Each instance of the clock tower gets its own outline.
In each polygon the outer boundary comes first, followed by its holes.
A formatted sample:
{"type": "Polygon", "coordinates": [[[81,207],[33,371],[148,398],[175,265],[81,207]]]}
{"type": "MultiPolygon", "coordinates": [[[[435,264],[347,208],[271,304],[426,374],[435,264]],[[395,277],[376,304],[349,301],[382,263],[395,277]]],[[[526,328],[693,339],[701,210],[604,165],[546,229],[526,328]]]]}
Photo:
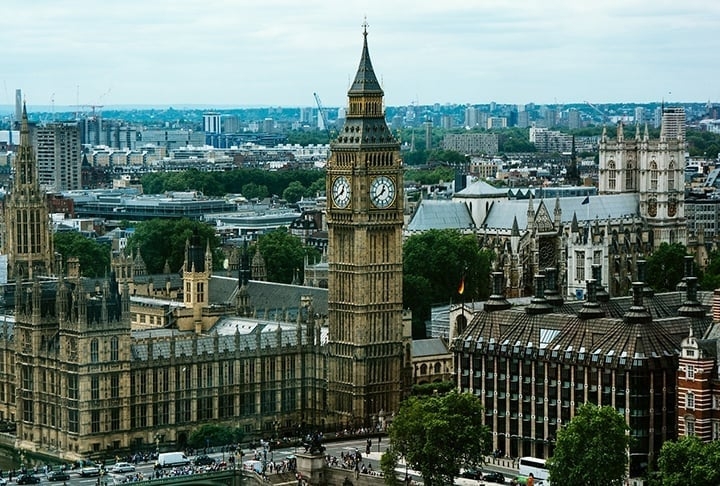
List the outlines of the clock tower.
{"type": "Polygon", "coordinates": [[[329,251],[328,316],[329,320],[328,405],[331,421],[355,427],[375,425],[383,413],[396,412],[408,383],[409,347],[404,340],[408,336],[403,327],[402,286],[403,171],[399,144],[392,135],[385,120],[383,92],[372,67],[367,44],[367,25],[363,26],[364,43],[359,68],[348,93],[348,106],[345,124],[331,144],[331,153],[327,166],[327,175],[329,251]]]}

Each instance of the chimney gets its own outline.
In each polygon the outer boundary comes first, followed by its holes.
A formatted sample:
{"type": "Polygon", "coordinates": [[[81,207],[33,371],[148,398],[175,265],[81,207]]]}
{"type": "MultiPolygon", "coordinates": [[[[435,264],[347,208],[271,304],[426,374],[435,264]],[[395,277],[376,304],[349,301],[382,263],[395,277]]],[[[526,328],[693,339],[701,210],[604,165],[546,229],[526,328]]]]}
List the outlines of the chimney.
{"type": "MultiPolygon", "coordinates": [[[[686,299],[678,310],[680,316],[696,318],[703,318],[706,316],[706,312],[703,308],[699,301],[697,301],[697,282],[698,278],[693,276],[685,276],[686,288],[686,299]]],[[[715,309],[713,306],[713,314],[715,313],[715,309]]]]}
{"type": "Polygon", "coordinates": [[[632,324],[640,324],[649,323],[652,321],[652,317],[643,304],[644,288],[643,290],[644,283],[637,281],[632,283],[633,291],[633,303],[629,310],[624,314],[623,319],[625,323],[632,324]]]}
{"type": "Polygon", "coordinates": [[[602,284],[602,266],[599,264],[592,264],[592,277],[595,281],[596,298],[598,302],[602,302],[604,303],[609,302],[610,298],[609,294],[602,284]]]}
{"type": "Polygon", "coordinates": [[[530,304],[525,309],[527,314],[535,315],[536,314],[546,314],[553,311],[553,306],[544,298],[544,282],[545,276],[541,274],[537,274],[534,278],[535,282],[535,297],[533,297],[530,304]]]}
{"type": "Polygon", "coordinates": [[[605,313],[597,301],[596,281],[590,278],[587,282],[587,299],[583,304],[582,309],[578,312],[578,317],[583,320],[599,318],[605,317],[605,313]]]}
{"type": "Polygon", "coordinates": [[[545,298],[551,305],[555,307],[559,307],[563,305],[564,301],[563,297],[560,294],[557,289],[557,280],[556,278],[557,272],[555,268],[550,267],[545,270],[546,285],[544,294],[545,298]]]}
{"type": "Polygon", "coordinates": [[[645,271],[646,269],[646,260],[640,258],[637,262],[637,281],[643,283],[643,292],[646,297],[652,297],[654,294],[654,290],[648,285],[646,285],[645,271]]]}
{"type": "Polygon", "coordinates": [[[503,284],[504,276],[503,272],[492,272],[492,294],[485,303],[483,308],[487,312],[509,309],[511,305],[506,299],[504,292],[504,286],[503,284]]]}

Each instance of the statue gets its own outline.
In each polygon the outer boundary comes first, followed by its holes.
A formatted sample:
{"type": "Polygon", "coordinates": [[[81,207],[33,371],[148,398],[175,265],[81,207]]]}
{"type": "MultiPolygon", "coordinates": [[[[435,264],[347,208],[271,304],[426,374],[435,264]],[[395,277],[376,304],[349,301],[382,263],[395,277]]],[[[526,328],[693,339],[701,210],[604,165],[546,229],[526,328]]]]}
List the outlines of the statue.
{"type": "Polygon", "coordinates": [[[325,447],[322,444],[322,434],[316,432],[316,433],[307,435],[304,442],[305,452],[312,454],[321,454],[325,451],[325,447]]]}

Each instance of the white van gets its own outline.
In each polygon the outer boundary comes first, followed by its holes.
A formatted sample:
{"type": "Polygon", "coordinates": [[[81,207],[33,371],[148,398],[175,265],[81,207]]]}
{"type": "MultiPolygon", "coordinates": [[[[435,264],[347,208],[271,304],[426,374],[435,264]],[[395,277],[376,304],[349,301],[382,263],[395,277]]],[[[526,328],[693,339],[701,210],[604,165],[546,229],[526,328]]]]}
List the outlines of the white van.
{"type": "Polygon", "coordinates": [[[160,453],[158,457],[157,464],[160,467],[169,467],[184,466],[190,464],[190,460],[186,457],[184,453],[180,452],[169,452],[165,453],[160,453]]]}

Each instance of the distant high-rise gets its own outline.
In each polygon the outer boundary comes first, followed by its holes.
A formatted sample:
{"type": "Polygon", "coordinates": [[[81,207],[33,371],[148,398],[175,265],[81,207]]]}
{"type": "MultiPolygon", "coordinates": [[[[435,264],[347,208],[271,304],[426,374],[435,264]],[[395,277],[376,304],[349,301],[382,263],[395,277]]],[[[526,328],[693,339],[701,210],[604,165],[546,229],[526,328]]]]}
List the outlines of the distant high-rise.
{"type": "Polygon", "coordinates": [[[81,189],[82,149],[81,143],[80,126],[75,121],[66,123],[53,123],[34,129],[34,136],[37,153],[38,181],[42,188],[50,192],[81,189]]]}
{"type": "Polygon", "coordinates": [[[206,133],[221,133],[221,117],[220,113],[214,112],[208,112],[203,114],[203,131],[206,133]]]}
{"type": "Polygon", "coordinates": [[[425,137],[426,141],[425,144],[425,149],[428,151],[432,149],[432,131],[433,125],[432,121],[426,121],[425,123],[424,121],[425,133],[425,137]]]}
{"type": "Polygon", "coordinates": [[[668,139],[685,139],[685,109],[682,107],[668,107],[663,109],[662,118],[662,124],[661,137],[668,139]]]}
{"type": "Polygon", "coordinates": [[[641,124],[645,122],[645,109],[642,107],[636,107],[635,110],[634,120],[636,124],[641,124]]]}
{"type": "Polygon", "coordinates": [[[22,118],[22,93],[21,89],[16,89],[15,96],[15,119],[14,117],[15,122],[19,124],[22,118]]]}
{"type": "Polygon", "coordinates": [[[576,109],[573,108],[568,111],[568,129],[577,129],[581,127],[581,123],[580,112],[576,109]]]}

